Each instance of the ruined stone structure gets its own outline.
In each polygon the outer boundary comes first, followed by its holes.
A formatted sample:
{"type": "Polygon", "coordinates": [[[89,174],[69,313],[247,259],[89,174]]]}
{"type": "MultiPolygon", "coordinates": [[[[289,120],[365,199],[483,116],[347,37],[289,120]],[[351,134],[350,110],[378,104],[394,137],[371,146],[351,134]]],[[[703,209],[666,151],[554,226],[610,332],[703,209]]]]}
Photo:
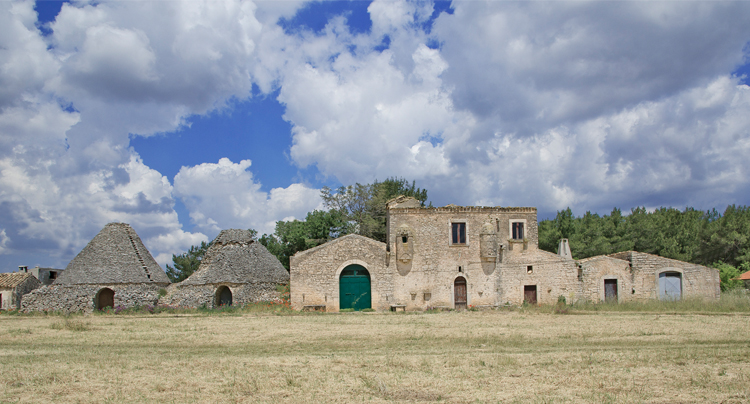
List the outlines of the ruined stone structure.
{"type": "Polygon", "coordinates": [[[628,252],[574,261],[566,240],[562,240],[558,255],[538,249],[536,208],[482,207],[463,207],[452,205],[436,208],[424,208],[413,198],[399,197],[387,203],[387,244],[356,235],[348,235],[315,248],[297,253],[291,260],[290,286],[292,306],[297,309],[335,311],[345,308],[359,309],[369,307],[379,310],[423,310],[429,308],[464,308],[468,306],[496,306],[528,302],[534,304],[553,304],[562,296],[569,302],[584,299],[595,301],[613,300],[620,302],[641,299],[695,297],[717,299],[720,293],[718,270],[643,253],[628,252]]]}
{"type": "Polygon", "coordinates": [[[123,223],[110,223],[105,226],[69,264],[66,268],[50,286],[44,286],[23,297],[21,305],[21,311],[54,311],[71,312],[78,311],[89,312],[106,307],[129,307],[151,305],[156,305],[159,297],[159,290],[168,286],[170,282],[167,276],[151,255],[130,225],[123,223]]]}
{"type": "Polygon", "coordinates": [[[159,303],[184,307],[204,307],[213,308],[222,305],[239,305],[254,302],[279,300],[278,286],[289,282],[289,274],[280,262],[262,245],[254,240],[251,233],[246,230],[229,229],[221,231],[209,248],[197,271],[181,283],[170,286],[168,293],[159,303]]]}
{"type": "Polygon", "coordinates": [[[51,285],[63,271],[62,269],[50,268],[41,268],[37,266],[33,268],[27,270],[34,276],[44,285],[51,285]]]}
{"type": "Polygon", "coordinates": [[[0,273],[0,310],[12,310],[19,309],[22,297],[37,288],[41,286],[41,282],[31,274],[24,272],[15,272],[13,273],[0,273]]]}

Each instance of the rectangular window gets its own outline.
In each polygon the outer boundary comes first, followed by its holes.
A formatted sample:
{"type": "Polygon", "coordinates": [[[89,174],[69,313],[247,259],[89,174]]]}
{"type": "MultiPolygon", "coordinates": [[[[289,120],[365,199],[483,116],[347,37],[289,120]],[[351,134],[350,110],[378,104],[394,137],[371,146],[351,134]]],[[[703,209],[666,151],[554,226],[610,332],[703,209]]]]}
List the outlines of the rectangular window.
{"type": "Polygon", "coordinates": [[[466,244],[466,223],[452,223],[452,244],[466,244]]]}
{"type": "Polygon", "coordinates": [[[512,225],[512,238],[515,240],[522,240],[524,237],[524,223],[522,222],[513,222],[512,225]]]}

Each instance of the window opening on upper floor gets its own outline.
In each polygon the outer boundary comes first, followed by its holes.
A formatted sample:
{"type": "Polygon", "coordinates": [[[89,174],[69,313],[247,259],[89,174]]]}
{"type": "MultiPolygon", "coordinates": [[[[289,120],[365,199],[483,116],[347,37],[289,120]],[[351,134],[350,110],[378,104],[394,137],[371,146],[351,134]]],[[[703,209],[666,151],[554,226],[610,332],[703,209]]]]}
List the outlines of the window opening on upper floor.
{"type": "Polygon", "coordinates": [[[452,223],[452,244],[466,244],[466,223],[452,223]]]}
{"type": "Polygon", "coordinates": [[[512,238],[515,240],[522,240],[524,237],[524,223],[522,222],[513,222],[512,225],[512,238]]]}
{"type": "Polygon", "coordinates": [[[527,268],[527,274],[532,274],[533,272],[533,267],[532,265],[528,265],[527,268]]]}
{"type": "Polygon", "coordinates": [[[401,237],[402,243],[406,244],[408,241],[408,236],[404,235],[402,236],[401,237]]]}

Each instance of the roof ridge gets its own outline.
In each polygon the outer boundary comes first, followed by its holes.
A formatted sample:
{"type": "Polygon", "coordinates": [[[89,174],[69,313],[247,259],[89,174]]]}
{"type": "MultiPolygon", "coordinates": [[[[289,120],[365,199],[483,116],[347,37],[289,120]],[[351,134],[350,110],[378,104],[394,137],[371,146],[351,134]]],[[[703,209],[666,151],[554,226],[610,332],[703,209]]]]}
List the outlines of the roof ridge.
{"type": "Polygon", "coordinates": [[[133,236],[135,233],[135,237],[138,237],[134,230],[131,226],[128,226],[126,233],[128,237],[133,248],[137,258],[149,281],[151,282],[155,281],[152,278],[147,266],[139,251],[133,236]]]}

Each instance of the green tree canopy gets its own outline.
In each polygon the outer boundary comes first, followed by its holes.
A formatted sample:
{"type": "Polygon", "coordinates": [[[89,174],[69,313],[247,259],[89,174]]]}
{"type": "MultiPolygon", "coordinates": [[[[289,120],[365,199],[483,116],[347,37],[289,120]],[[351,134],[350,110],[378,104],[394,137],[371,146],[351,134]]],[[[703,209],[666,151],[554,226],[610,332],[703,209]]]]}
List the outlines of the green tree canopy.
{"type": "Polygon", "coordinates": [[[424,206],[427,196],[427,191],[416,187],[415,182],[410,183],[402,178],[389,178],[382,182],[376,181],[371,184],[357,184],[340,187],[335,191],[325,186],[320,193],[326,210],[309,212],[305,220],[277,221],[274,233],[261,235],[259,242],[278,258],[289,271],[290,259],[296,252],[308,249],[347,234],[358,234],[381,241],[386,240],[386,202],[391,199],[400,195],[415,197],[424,206]]]}
{"type": "Polygon", "coordinates": [[[172,283],[175,283],[183,281],[196,271],[197,271],[204,256],[210,245],[210,243],[202,242],[200,245],[190,247],[188,251],[179,255],[173,255],[172,261],[173,259],[174,266],[167,264],[166,267],[167,268],[166,273],[172,283]]]}

